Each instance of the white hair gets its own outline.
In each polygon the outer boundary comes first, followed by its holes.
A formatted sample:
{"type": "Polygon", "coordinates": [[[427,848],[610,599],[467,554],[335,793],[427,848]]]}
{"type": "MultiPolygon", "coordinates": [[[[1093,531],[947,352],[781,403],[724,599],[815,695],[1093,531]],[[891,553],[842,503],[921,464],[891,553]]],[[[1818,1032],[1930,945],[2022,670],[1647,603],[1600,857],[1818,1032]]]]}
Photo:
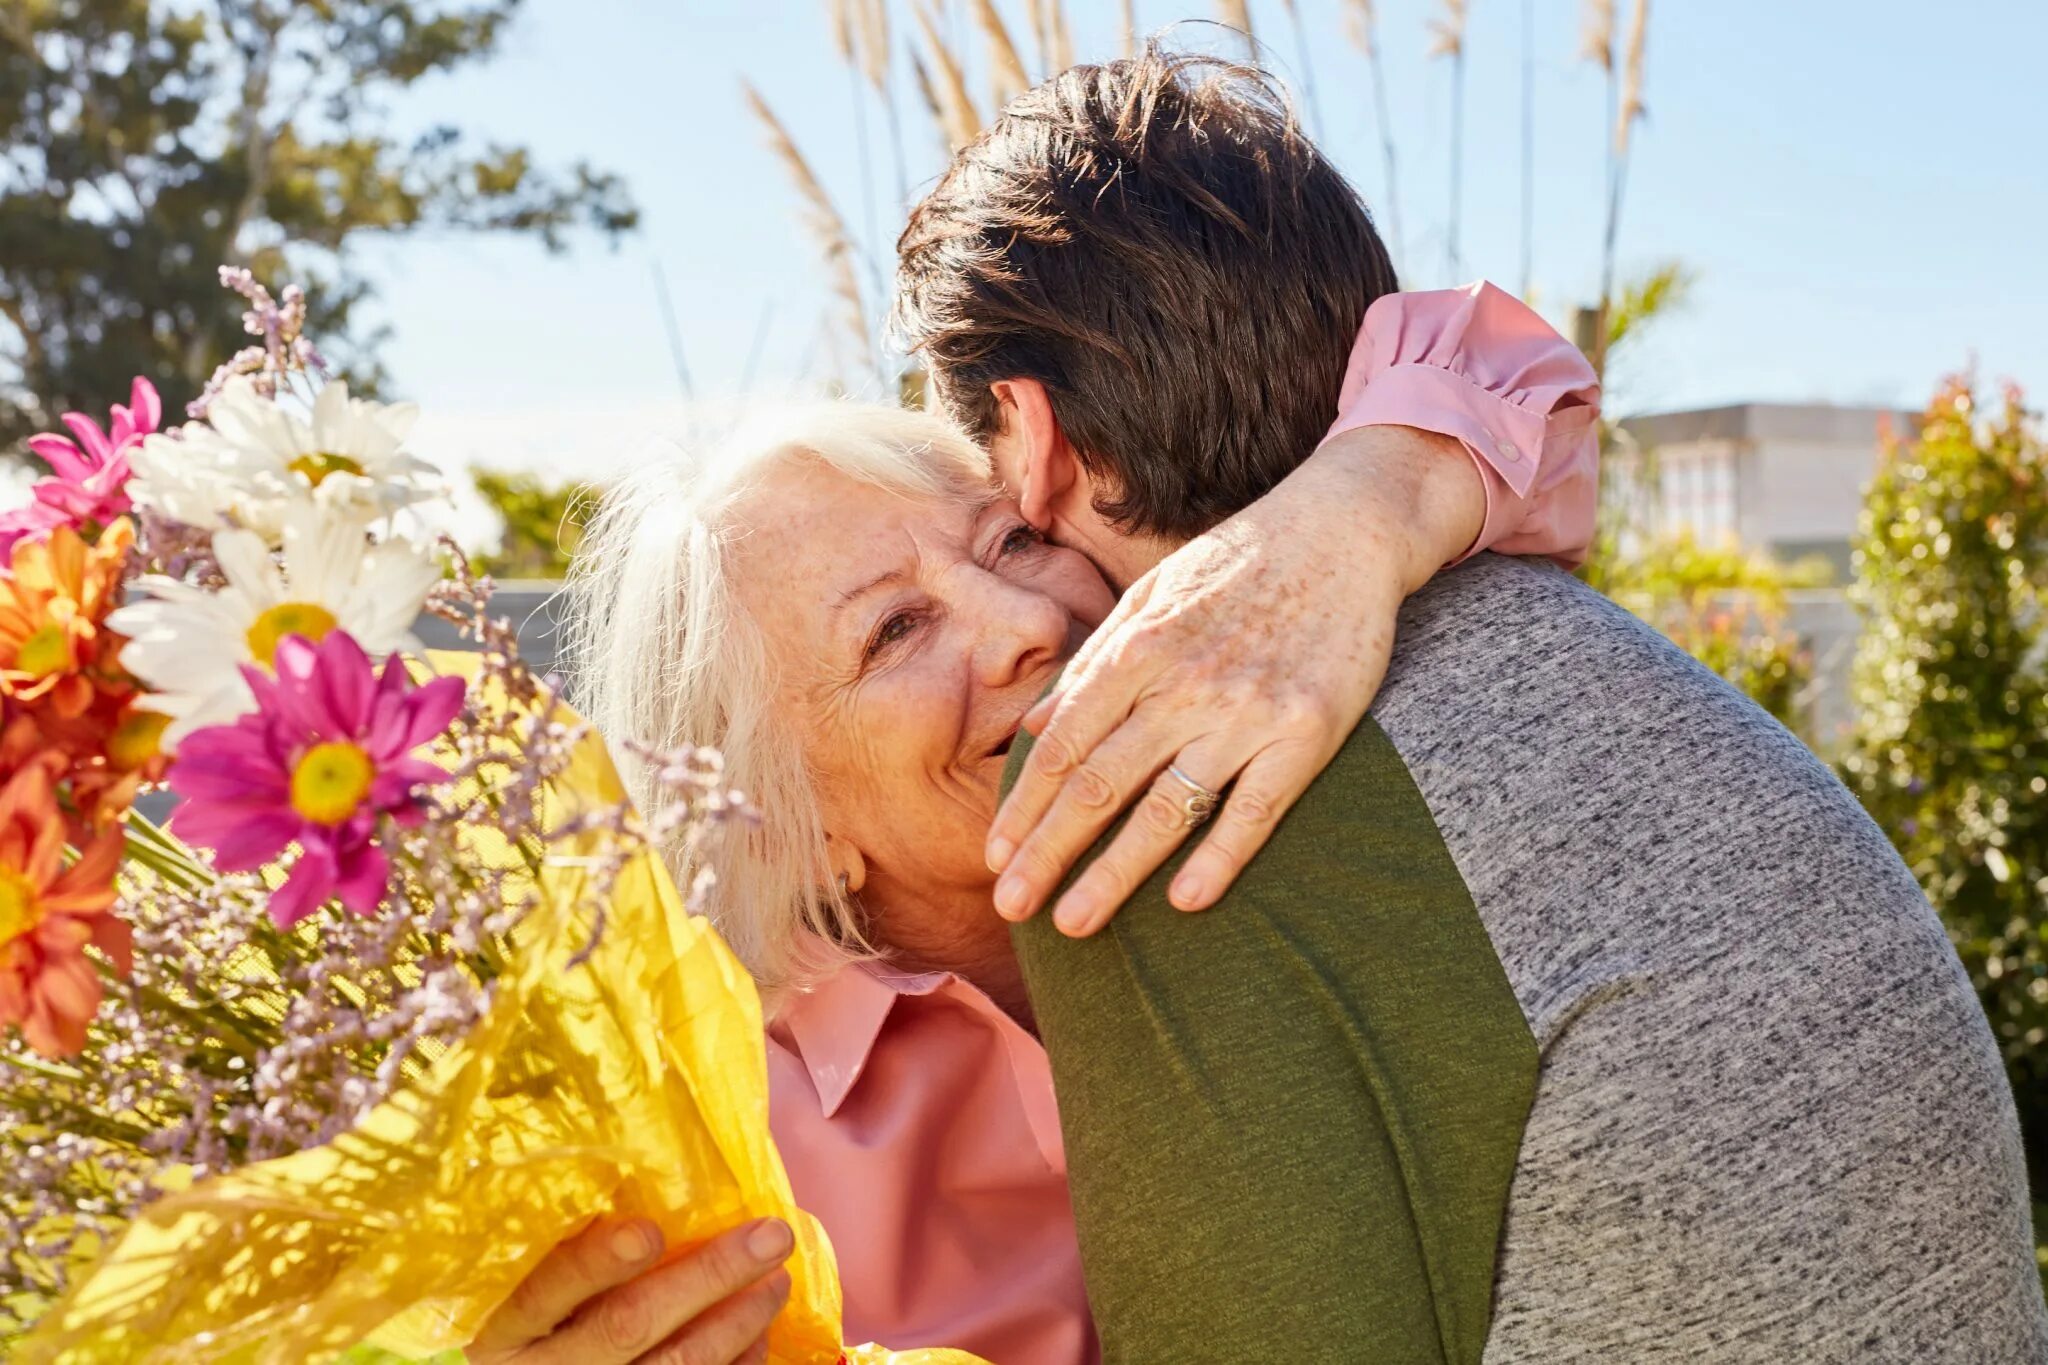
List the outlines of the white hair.
{"type": "MultiPolygon", "coordinates": [[[[729,580],[729,553],[744,529],[735,513],[768,474],[789,464],[813,462],[854,480],[918,498],[982,497],[989,486],[989,457],[960,430],[930,414],[894,407],[842,402],[802,404],[747,423],[696,454],[666,442],[603,496],[568,575],[564,656],[575,706],[611,743],[628,790],[642,811],[656,811],[664,799],[650,765],[623,746],[628,740],[660,750],[705,744],[722,751],[729,783],[745,793],[762,818],[717,840],[717,876],[706,913],[754,976],[772,1011],[780,999],[850,961],[876,956],[857,912],[832,875],[813,780],[795,734],[771,715],[775,680],[765,639],[741,606],[729,580]]],[[[663,851],[680,886],[696,875],[678,848],[663,851]]]]}

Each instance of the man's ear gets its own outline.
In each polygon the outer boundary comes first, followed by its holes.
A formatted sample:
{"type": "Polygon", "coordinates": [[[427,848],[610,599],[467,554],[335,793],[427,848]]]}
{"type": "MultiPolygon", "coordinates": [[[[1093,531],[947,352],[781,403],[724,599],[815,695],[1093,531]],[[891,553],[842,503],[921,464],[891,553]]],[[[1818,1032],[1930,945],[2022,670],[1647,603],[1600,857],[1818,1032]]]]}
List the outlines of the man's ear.
{"type": "Polygon", "coordinates": [[[1018,500],[1023,517],[1041,532],[1053,526],[1057,513],[1086,476],[1061,428],[1043,384],[1035,379],[1020,378],[995,382],[990,389],[999,406],[1003,447],[998,460],[999,468],[1018,500]]]}

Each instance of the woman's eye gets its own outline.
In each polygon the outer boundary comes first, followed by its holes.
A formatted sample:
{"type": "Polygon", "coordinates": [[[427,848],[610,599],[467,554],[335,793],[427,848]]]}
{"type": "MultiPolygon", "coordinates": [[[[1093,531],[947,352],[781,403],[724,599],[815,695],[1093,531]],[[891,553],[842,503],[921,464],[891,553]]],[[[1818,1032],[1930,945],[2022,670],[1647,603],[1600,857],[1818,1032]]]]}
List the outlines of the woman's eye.
{"type": "Polygon", "coordinates": [[[1000,552],[1005,555],[1013,554],[1037,547],[1044,543],[1044,539],[1040,533],[1028,525],[1020,525],[1007,533],[1001,542],[1000,552]]]}
{"type": "Polygon", "coordinates": [[[872,659],[883,650],[908,635],[914,624],[913,618],[908,613],[899,613],[890,617],[881,624],[870,641],[864,657],[872,659]]]}

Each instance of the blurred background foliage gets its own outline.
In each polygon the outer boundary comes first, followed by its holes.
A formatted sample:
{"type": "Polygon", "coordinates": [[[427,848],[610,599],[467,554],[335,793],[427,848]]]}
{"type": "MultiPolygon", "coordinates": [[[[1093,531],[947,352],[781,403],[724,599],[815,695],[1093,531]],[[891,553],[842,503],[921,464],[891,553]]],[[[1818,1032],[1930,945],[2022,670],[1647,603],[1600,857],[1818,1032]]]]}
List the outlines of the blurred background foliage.
{"type": "Polygon", "coordinates": [[[500,522],[501,530],[497,546],[476,552],[477,567],[500,579],[561,579],[580,544],[586,520],[595,507],[596,491],[585,486],[551,481],[533,473],[475,468],[469,472],[474,488],[500,522]]]}
{"type": "Polygon", "coordinates": [[[72,409],[98,411],[139,373],[153,380],[176,415],[218,364],[249,341],[220,300],[216,265],[247,265],[268,283],[299,280],[310,296],[309,328],[360,385],[375,386],[379,332],[364,316],[371,285],[351,265],[348,246],[361,236],[431,229],[522,233],[556,249],[579,227],[612,237],[633,227],[636,213],[619,179],[586,163],[545,171],[525,149],[480,139],[448,125],[403,140],[391,133],[390,99],[426,76],[490,59],[520,0],[193,0],[5,0],[0,11],[0,452],[72,409]]]}
{"type": "Polygon", "coordinates": [[[1981,411],[1973,382],[1960,378],[1944,386],[1926,412],[1917,439],[1892,436],[1866,503],[1856,561],[1855,597],[1866,621],[1855,672],[1858,731],[1843,774],[1887,832],[1945,918],[2004,1052],[2019,1103],[2037,1196],[2048,1191],[2048,618],[2048,447],[2016,388],[2008,388],[1993,411],[1981,411]]]}

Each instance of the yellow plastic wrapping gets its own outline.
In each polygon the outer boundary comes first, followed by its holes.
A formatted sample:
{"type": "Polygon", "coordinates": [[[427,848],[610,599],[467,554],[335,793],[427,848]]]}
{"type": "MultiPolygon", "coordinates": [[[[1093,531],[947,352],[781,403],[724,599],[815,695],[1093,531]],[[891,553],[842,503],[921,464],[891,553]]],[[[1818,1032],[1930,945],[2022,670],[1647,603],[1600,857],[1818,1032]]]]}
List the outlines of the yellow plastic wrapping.
{"type": "MultiPolygon", "coordinates": [[[[23,1362],[320,1361],[364,1340],[411,1358],[459,1347],[549,1248],[596,1213],[639,1214],[655,1220],[672,1247],[691,1247],[756,1216],[777,1215],[795,1228],[791,1298],[769,1334],[769,1359],[779,1365],[975,1365],[962,1351],[845,1348],[839,1339],[841,1292],[832,1250],[819,1224],[798,1208],[770,1133],[761,1007],[749,977],[707,922],[688,915],[658,858],[638,855],[613,884],[603,936],[586,964],[565,969],[590,929],[578,846],[562,844],[541,880],[543,897],[521,934],[530,946],[472,1035],[429,1073],[331,1144],[188,1185],[157,1200],[73,1286],[19,1349],[23,1362]]],[[[622,802],[622,787],[600,741],[589,737],[550,799],[559,812],[622,802]]],[[[473,671],[465,657],[435,659],[447,671],[473,671]]]]}

